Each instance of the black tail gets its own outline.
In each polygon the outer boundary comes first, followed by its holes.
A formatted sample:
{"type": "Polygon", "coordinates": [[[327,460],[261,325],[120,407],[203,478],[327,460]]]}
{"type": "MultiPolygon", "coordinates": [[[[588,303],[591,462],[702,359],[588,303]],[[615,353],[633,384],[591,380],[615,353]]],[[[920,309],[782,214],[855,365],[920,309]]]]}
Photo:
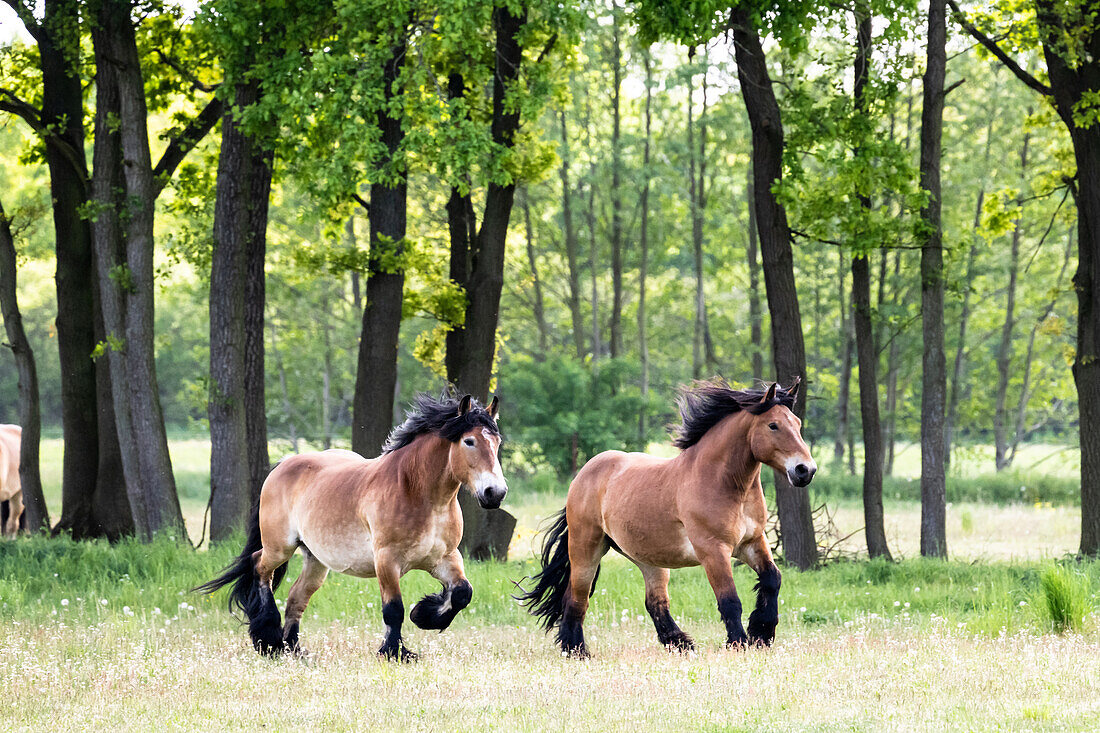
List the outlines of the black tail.
{"type": "Polygon", "coordinates": [[[534,576],[535,585],[532,589],[514,597],[528,607],[529,613],[542,618],[541,625],[548,631],[558,623],[562,615],[565,595],[570,583],[570,565],[568,551],[568,529],[564,507],[546,531],[541,558],[542,570],[534,576]]]}
{"type": "Polygon", "coordinates": [[[248,620],[250,633],[256,650],[266,654],[273,654],[283,649],[281,617],[274,600],[273,591],[277,589],[287,572],[286,563],[276,569],[273,575],[270,592],[261,592],[253,554],[262,549],[259,521],[259,507],[257,501],[251,516],[246,543],[238,557],[217,577],[192,589],[192,591],[210,594],[232,583],[228,599],[229,610],[239,609],[248,620]]]}

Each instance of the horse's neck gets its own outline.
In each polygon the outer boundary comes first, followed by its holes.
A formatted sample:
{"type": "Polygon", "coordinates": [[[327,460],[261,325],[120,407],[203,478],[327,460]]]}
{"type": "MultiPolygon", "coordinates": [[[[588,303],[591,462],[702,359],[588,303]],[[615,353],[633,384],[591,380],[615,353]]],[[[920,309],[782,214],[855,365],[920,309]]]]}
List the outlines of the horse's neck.
{"type": "Polygon", "coordinates": [[[717,477],[732,488],[746,488],[756,480],[761,470],[761,464],[753,457],[747,433],[749,423],[752,417],[749,413],[739,412],[725,418],[704,434],[696,444],[685,451],[680,457],[692,462],[709,476],[717,477]]]}
{"type": "Polygon", "coordinates": [[[425,435],[417,438],[409,445],[401,449],[399,469],[403,486],[410,495],[433,504],[448,504],[457,492],[460,485],[451,473],[449,466],[449,443],[444,439],[435,435],[425,435]]]}

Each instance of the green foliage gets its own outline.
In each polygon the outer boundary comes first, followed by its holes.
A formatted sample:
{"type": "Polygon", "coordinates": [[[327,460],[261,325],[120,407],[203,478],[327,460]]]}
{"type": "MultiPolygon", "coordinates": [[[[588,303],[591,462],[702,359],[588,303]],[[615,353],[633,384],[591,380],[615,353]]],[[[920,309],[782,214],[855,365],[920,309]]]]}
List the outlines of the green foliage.
{"type": "Polygon", "coordinates": [[[646,436],[638,436],[638,417],[641,410],[653,411],[654,405],[646,405],[639,391],[631,384],[636,380],[637,366],[625,360],[609,360],[596,364],[563,356],[553,356],[542,362],[526,357],[515,357],[506,364],[501,373],[501,400],[508,405],[507,436],[531,460],[545,462],[561,476],[567,476],[595,454],[609,449],[638,450],[660,435],[655,428],[646,436]]]}
{"type": "Polygon", "coordinates": [[[1042,572],[1040,584],[1043,606],[1055,632],[1061,634],[1071,631],[1081,631],[1088,609],[1089,587],[1087,575],[1059,564],[1042,572]]]}

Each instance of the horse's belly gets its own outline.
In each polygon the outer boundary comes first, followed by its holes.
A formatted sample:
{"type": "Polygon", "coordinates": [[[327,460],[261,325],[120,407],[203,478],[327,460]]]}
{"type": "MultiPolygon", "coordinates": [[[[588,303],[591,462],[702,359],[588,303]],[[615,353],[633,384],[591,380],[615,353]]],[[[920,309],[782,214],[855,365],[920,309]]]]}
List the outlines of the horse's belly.
{"type": "Polygon", "coordinates": [[[361,530],[353,532],[342,532],[330,530],[324,534],[305,531],[301,532],[301,540],[310,553],[331,570],[357,577],[369,578],[376,576],[374,547],[371,536],[368,532],[361,530]]]}
{"type": "Polygon", "coordinates": [[[661,526],[632,526],[610,522],[606,527],[606,531],[619,548],[621,552],[631,559],[654,567],[673,568],[689,567],[698,565],[699,561],[682,525],[678,523],[661,526]]]}

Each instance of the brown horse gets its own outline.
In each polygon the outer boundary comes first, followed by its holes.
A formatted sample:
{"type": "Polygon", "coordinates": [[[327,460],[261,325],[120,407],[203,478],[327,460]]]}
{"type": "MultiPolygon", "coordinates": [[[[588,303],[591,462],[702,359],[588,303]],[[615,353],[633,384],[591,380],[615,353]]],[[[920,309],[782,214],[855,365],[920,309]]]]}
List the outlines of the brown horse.
{"type": "Polygon", "coordinates": [[[414,606],[409,617],[419,628],[444,630],[473,597],[458,548],[464,526],[456,496],[462,485],[471,487],[483,508],[498,508],[507,491],[498,457],[497,398],[485,409],[469,397],[437,399],[420,394],[405,421],[388,438],[381,457],[370,460],[350,451],[334,450],[293,456],[280,462],[264,482],[244,550],[222,575],[194,590],[210,593],[233,582],[229,609],[236,605],[248,618],[251,638],[257,651],[267,654],[298,650],[299,623],[310,597],[319,589],[330,569],[362,578],[377,577],[381,592],[385,639],[378,654],[402,660],[416,657],[403,646],[400,629],[405,615],[398,580],[412,568],[427,571],[444,585],[440,593],[427,595],[414,606]],[[287,563],[298,547],[304,552],[303,568],[287,599],[285,627],[281,622],[273,594],[285,574],[287,563]]]}
{"type": "Polygon", "coordinates": [[[683,422],[673,443],[683,451],[672,459],[609,450],[592,458],[578,473],[569,488],[566,505],[548,531],[542,554],[542,567],[531,590],[518,596],[548,629],[558,625],[558,641],[566,654],[587,657],[582,625],[603,555],[612,547],[639,566],[645,581],[645,606],[653,620],[660,642],[669,648],[692,649],[694,641],[679,628],[669,613],[669,569],[702,565],[715,594],[729,645],[771,644],[777,623],[780,576],[764,536],[767,512],[760,481],[761,463],[785,472],[795,487],[807,486],[817,467],[800,435],[801,421],[791,412],[799,382],[786,391],[774,383],[769,389],[732,390],[724,380],[697,383],[678,400],[683,422]],[[741,621],[742,608],[732,576],[731,556],[742,560],[758,574],[757,601],[746,634],[741,621]]]}
{"type": "Polygon", "coordinates": [[[19,472],[21,443],[21,427],[16,425],[0,425],[0,502],[6,502],[6,517],[0,529],[3,536],[13,537],[19,532],[21,516],[24,510],[19,472]]]}

